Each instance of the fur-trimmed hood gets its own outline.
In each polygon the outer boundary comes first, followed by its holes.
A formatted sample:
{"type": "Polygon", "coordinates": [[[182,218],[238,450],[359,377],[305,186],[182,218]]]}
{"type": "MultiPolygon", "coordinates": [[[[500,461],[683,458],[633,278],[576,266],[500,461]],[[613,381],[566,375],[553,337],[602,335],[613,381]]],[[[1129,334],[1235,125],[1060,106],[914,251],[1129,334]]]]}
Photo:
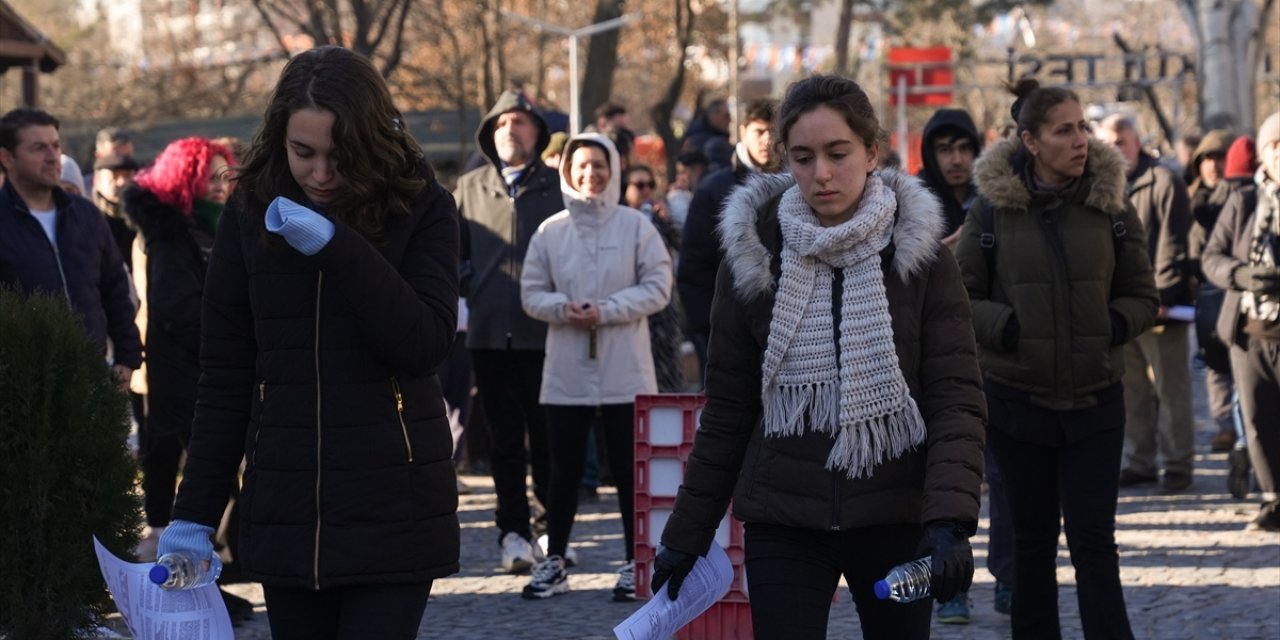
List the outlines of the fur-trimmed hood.
{"type": "MultiPolygon", "coordinates": [[[[991,145],[975,163],[975,183],[980,194],[997,207],[1016,211],[1027,210],[1031,204],[1032,194],[1024,180],[1022,173],[1014,168],[1014,155],[1024,147],[1020,139],[1008,138],[991,145]]],[[[1091,138],[1088,142],[1086,174],[1090,179],[1085,204],[1103,213],[1118,214],[1125,210],[1127,199],[1125,192],[1126,163],[1119,151],[1112,146],[1091,138]]]]}
{"type": "Polygon", "coordinates": [[[189,233],[190,219],[175,206],[162,203],[154,193],[132,184],[122,195],[121,200],[125,214],[130,224],[148,239],[172,240],[183,237],[189,233]]]}
{"type": "MultiPolygon", "coordinates": [[[[772,253],[762,242],[757,225],[761,208],[797,184],[791,174],[752,174],[746,182],[733,191],[725,203],[717,230],[734,278],[734,288],[742,298],[749,300],[776,287],[771,269],[772,253]]],[[[941,201],[918,179],[893,168],[876,173],[894,193],[898,204],[891,243],[893,250],[892,269],[904,281],[925,269],[937,255],[945,225],[941,201]]]]}

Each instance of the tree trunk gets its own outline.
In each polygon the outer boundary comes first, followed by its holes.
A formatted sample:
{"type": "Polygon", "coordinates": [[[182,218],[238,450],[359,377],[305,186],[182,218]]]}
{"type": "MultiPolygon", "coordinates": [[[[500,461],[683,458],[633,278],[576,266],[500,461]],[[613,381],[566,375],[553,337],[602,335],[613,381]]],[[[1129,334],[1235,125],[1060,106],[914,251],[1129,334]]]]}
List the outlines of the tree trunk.
{"type": "Polygon", "coordinates": [[[1198,50],[1197,73],[1201,128],[1206,131],[1221,128],[1237,131],[1253,127],[1255,107],[1255,84],[1258,56],[1250,55],[1259,12],[1252,0],[1181,0],[1180,7],[1197,38],[1198,50]]]}
{"type": "MultiPolygon", "coordinates": [[[[591,115],[596,108],[611,99],[613,78],[618,61],[617,52],[620,30],[614,29],[590,36],[582,88],[579,97],[579,123],[592,123],[591,115]]],[[[598,0],[592,24],[620,17],[623,12],[625,0],[598,0]]],[[[579,82],[579,78],[570,78],[570,82],[579,82]]]]}
{"type": "Polygon", "coordinates": [[[663,141],[666,160],[666,176],[669,182],[675,177],[676,159],[679,154],[679,143],[671,123],[671,118],[675,107],[684,89],[686,52],[692,41],[695,17],[691,9],[691,0],[674,0],[676,37],[679,50],[675,74],[672,78],[661,98],[650,110],[655,129],[663,141]]]}
{"type": "Polygon", "coordinates": [[[834,73],[848,75],[849,65],[849,50],[853,13],[856,0],[841,0],[841,8],[838,20],[835,49],[836,49],[836,60],[834,73]]]}

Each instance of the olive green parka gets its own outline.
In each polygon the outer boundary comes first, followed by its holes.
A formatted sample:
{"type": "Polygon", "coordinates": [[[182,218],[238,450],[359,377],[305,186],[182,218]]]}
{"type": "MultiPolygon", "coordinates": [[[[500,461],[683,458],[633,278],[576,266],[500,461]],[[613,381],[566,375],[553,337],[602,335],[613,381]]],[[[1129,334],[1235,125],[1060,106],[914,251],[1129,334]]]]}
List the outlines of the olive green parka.
{"type": "Polygon", "coordinates": [[[1085,174],[1057,193],[1034,190],[1030,158],[1019,139],[1006,139],[991,146],[975,165],[975,183],[981,197],[965,223],[956,253],[970,298],[982,369],[985,379],[1028,394],[1029,403],[1062,412],[1096,405],[1095,393],[1119,382],[1123,373],[1122,345],[1153,326],[1159,301],[1147,248],[1147,235],[1125,192],[1125,162],[1117,150],[1096,140],[1089,140],[1085,174]],[[983,210],[990,210],[994,224],[994,255],[990,269],[981,244],[983,210]],[[1113,216],[1124,224],[1123,237],[1113,232],[1113,216]]]}

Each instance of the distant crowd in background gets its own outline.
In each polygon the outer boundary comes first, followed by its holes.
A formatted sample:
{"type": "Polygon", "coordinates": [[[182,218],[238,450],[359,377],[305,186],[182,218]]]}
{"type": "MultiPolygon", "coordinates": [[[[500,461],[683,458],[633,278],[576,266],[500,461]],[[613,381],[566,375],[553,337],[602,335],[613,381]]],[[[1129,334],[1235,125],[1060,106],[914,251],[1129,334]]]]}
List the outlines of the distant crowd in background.
{"type": "MultiPolygon", "coordinates": [[[[296,408],[317,394],[309,386],[251,369],[269,366],[316,347],[315,376],[320,372],[321,317],[358,335],[365,316],[334,306],[361,286],[338,274],[400,268],[406,289],[363,293],[375,308],[456,279],[460,300],[425,300],[421,319],[387,324],[388,331],[447,320],[449,349],[420,345],[440,366],[384,368],[395,347],[326,346],[327,374],[352,377],[396,444],[438,490],[440,467],[413,461],[430,449],[469,472],[491,474],[497,499],[494,557],[505,572],[531,575],[522,596],[533,601],[569,591],[575,514],[603,482],[615,485],[624,536],[613,599],[635,598],[632,482],[635,395],[707,391],[710,401],[658,566],[667,578],[705,549],[739,476],[766,492],[734,501],[758,549],[843,548],[851,539],[808,541],[791,530],[827,516],[765,502],[795,497],[756,460],[762,438],[793,438],[821,448],[820,460],[802,445],[770,449],[780,467],[838,478],[796,503],[854,505],[834,529],[885,526],[857,542],[912,560],[918,539],[939,564],[963,557],[976,530],[980,481],[986,481],[996,610],[1013,616],[1014,637],[1053,637],[1058,624],[1054,559],[1064,518],[1087,637],[1131,637],[1118,575],[1114,512],[1119,489],[1148,486],[1173,495],[1218,479],[1197,475],[1192,382],[1201,371],[1215,431],[1209,450],[1229,455],[1228,492],[1262,499],[1248,529],[1280,532],[1280,112],[1249,131],[1214,130],[1180,141],[1181,154],[1157,157],[1134,117],[1123,113],[1086,121],[1080,99],[1067,90],[1019,84],[1007,139],[979,130],[963,109],[939,109],[924,127],[917,177],[893,167],[874,113],[853,82],[831,80],[790,102],[710,100],[687,125],[672,166],[642,162],[625,107],[605,103],[583,133],[553,130],[541,109],[519,90],[502,93],[475,133],[478,151],[461,177],[442,185],[416,156],[388,166],[393,180],[352,197],[400,211],[438,239],[436,260],[415,262],[405,238],[426,238],[377,211],[346,216],[354,162],[373,163],[376,155],[322,157],[335,121],[361,114],[362,105],[290,103],[253,143],[192,137],[173,141],[154,159],[136,158],[128,129],[99,131],[90,172],[60,151],[58,118],[26,107],[0,117],[0,284],[64,296],[130,396],[147,526],[135,556],[143,562],[189,538],[208,538],[229,561],[221,582],[288,575],[281,603],[313,585],[360,583],[361,570],[338,561],[295,579],[290,572],[313,558],[267,559],[260,550],[294,535],[268,513],[243,526],[240,468],[287,485],[287,472],[320,473],[319,418],[296,408]],[[832,420],[889,421],[874,473],[864,452],[836,452],[819,423],[771,421],[828,410],[786,397],[788,385],[831,374],[832,420]],[[236,418],[310,426],[316,433],[268,429],[235,443],[201,435],[201,420],[215,420],[205,385],[247,383],[236,418]],[[823,233],[828,202],[866,207],[876,226],[839,239],[823,233]],[[906,452],[946,429],[957,439],[947,453],[971,475],[914,462],[906,452]],[[897,412],[887,417],[849,381],[886,375],[897,412]],[[203,463],[184,503],[176,484],[193,443],[222,457],[203,463]],[[876,521],[852,510],[894,511],[871,491],[897,486],[914,511],[876,521]],[[289,323],[316,311],[292,339],[281,319],[244,310],[274,294],[289,323]],[[853,341],[850,299],[881,305],[860,331],[885,340],[853,341]],[[437,427],[423,396],[443,398],[452,441],[437,427]],[[290,437],[313,457],[296,461],[273,452],[290,437]],[[211,346],[242,358],[210,373],[211,346]],[[267,228],[236,228],[246,209],[267,216],[267,228]],[[854,371],[841,354],[865,349],[870,369],[854,371]],[[286,245],[326,266],[314,282],[312,262],[278,253],[286,245]],[[958,331],[955,344],[936,343],[940,331],[958,331]]],[[[363,132],[387,155],[412,145],[383,89],[367,89],[388,126],[363,132]]],[[[943,624],[969,623],[968,581],[953,576],[934,613],[943,624]]],[[[910,620],[864,614],[864,624],[927,632],[928,606],[910,620]]],[[[456,502],[440,499],[413,525],[443,531],[456,502]]],[[[313,504],[290,512],[319,536],[325,505],[318,490],[313,504]]],[[[422,583],[447,573],[453,548],[417,575],[422,583]]],[[[785,628],[787,607],[761,587],[777,610],[757,628],[785,628]]],[[[234,620],[252,617],[250,603],[223,591],[234,620]]],[[[754,576],[808,580],[759,560],[754,576]]],[[[278,370],[311,377],[309,356],[278,370]]],[[[837,571],[868,577],[884,568],[840,565],[837,571]]],[[[329,407],[352,425],[372,418],[329,407]]],[[[446,470],[448,491],[470,489],[446,470]]],[[[284,74],[317,72],[292,61],[284,74]]]]}

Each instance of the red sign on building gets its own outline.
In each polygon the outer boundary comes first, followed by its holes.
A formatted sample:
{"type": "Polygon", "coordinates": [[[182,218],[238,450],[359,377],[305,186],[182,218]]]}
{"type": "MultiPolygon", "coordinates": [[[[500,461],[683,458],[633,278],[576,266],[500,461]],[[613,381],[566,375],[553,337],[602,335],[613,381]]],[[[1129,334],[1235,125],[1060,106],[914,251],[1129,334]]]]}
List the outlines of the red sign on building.
{"type": "Polygon", "coordinates": [[[910,106],[945,106],[952,103],[952,94],[950,89],[953,84],[952,53],[950,48],[945,46],[930,47],[894,47],[889,49],[887,64],[889,75],[889,85],[886,89],[893,105],[897,106],[900,84],[904,79],[907,90],[906,104],[910,106]],[[936,86],[940,90],[928,90],[936,86]]]}

